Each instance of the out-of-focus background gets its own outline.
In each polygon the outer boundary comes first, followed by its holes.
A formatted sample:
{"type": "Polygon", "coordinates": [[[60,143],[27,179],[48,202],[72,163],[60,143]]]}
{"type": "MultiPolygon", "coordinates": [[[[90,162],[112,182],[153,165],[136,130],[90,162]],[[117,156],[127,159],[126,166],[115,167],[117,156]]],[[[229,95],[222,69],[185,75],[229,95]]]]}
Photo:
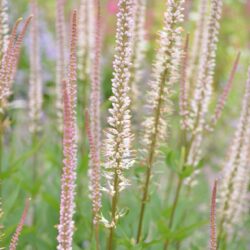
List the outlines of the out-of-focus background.
{"type": "MultiPolygon", "coordinates": [[[[56,47],[55,38],[55,11],[56,1],[48,0],[38,0],[42,61],[42,73],[44,94],[43,113],[44,127],[40,142],[36,148],[31,148],[31,140],[28,129],[29,121],[27,107],[29,76],[29,32],[27,33],[14,87],[14,93],[9,111],[11,125],[6,137],[8,149],[4,151],[4,158],[5,162],[3,176],[3,205],[5,234],[4,243],[6,247],[22,212],[25,198],[39,193],[38,219],[36,228],[25,226],[18,249],[27,249],[28,244],[36,247],[32,249],[47,250],[56,248],[56,242],[59,207],[60,175],[62,166],[61,157],[61,146],[57,142],[54,99],[56,47]],[[39,178],[35,186],[32,185],[31,172],[32,165],[31,156],[39,150],[39,178]]],[[[223,168],[227,150],[231,142],[241,109],[241,104],[247,73],[247,68],[250,63],[250,0],[224,0],[223,15],[218,50],[216,72],[214,84],[215,92],[211,108],[213,110],[217,98],[227,80],[237,52],[241,51],[241,57],[240,62],[231,93],[221,119],[213,134],[206,138],[204,150],[204,157],[207,163],[192,196],[186,198],[189,202],[178,209],[177,222],[181,223],[179,214],[186,210],[189,216],[185,228],[180,237],[187,238],[183,249],[207,249],[209,230],[208,226],[210,187],[215,176],[220,176],[220,172],[223,168]],[[194,208],[192,203],[200,204],[194,208]]],[[[114,52],[117,0],[104,0],[102,4],[103,51],[102,55],[103,125],[105,127],[105,115],[109,103],[107,99],[111,93],[112,61],[114,52]]],[[[89,244],[91,237],[91,203],[88,197],[87,158],[87,152],[80,152],[78,168],[76,220],[75,244],[74,249],[91,249],[89,244]]],[[[157,47],[157,37],[163,23],[163,13],[166,7],[164,0],[149,0],[147,9],[146,26],[146,58],[143,73],[143,81],[139,90],[143,92],[147,89],[147,80],[150,76],[152,63],[157,47]]],[[[156,191],[164,189],[166,185],[167,175],[156,171],[152,192],[151,201],[146,214],[146,222],[149,217],[155,222],[151,226],[150,237],[155,243],[145,247],[145,249],[157,249],[157,241],[160,237],[159,233],[164,234],[164,217],[169,211],[163,204],[162,197],[158,196],[156,191]]],[[[138,215],[129,211],[138,211],[138,204],[141,195],[135,184],[125,193],[121,200],[123,207],[128,207],[128,214],[125,221],[121,220],[121,225],[116,232],[123,237],[118,249],[131,249],[129,243],[135,234],[133,225],[138,215]]],[[[186,0],[185,33],[189,33],[192,41],[197,18],[198,0],[186,0]]],[[[11,25],[18,17],[27,17],[30,13],[28,0],[11,0],[9,9],[11,25]]],[[[168,144],[173,148],[177,147],[178,129],[178,97],[177,92],[174,96],[175,106],[175,113],[170,121],[172,125],[168,144]]],[[[73,8],[78,8],[79,2],[75,0],[67,1],[65,16],[69,24],[70,13],[73,8]]],[[[229,248],[243,250],[249,240],[248,234],[242,231],[242,238],[234,248],[229,248]]],[[[84,106],[79,106],[78,115],[80,124],[83,123],[84,106]]],[[[80,85],[79,99],[85,89],[80,85]]],[[[139,182],[136,178],[139,171],[135,170],[134,182],[139,182]]],[[[102,241],[106,236],[103,231],[100,237],[102,241]]],[[[104,198],[104,207],[110,206],[104,198]]],[[[184,204],[183,197],[180,204],[184,204]]],[[[248,225],[250,230],[250,219],[248,225]]]]}

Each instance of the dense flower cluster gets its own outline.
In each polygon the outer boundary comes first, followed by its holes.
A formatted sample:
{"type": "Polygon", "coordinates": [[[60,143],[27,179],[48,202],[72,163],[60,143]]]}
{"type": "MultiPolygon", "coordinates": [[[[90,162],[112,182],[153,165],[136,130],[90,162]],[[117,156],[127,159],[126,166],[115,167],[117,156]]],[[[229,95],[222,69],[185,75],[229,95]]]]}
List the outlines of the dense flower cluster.
{"type": "Polygon", "coordinates": [[[109,127],[106,134],[105,149],[105,155],[106,159],[105,164],[105,176],[107,180],[107,190],[112,197],[115,193],[123,190],[128,184],[128,182],[124,176],[122,171],[129,169],[133,163],[131,152],[131,142],[132,138],[131,129],[130,100],[128,93],[129,93],[129,87],[128,85],[130,76],[129,72],[132,48],[131,47],[131,33],[133,25],[132,20],[132,8],[133,0],[120,0],[118,4],[119,10],[117,17],[116,52],[113,64],[114,70],[112,84],[112,90],[113,94],[110,100],[112,104],[112,108],[109,109],[110,115],[108,119],[109,127]],[[115,179],[118,179],[116,186],[114,185],[115,179]]]}
{"type": "MultiPolygon", "coordinates": [[[[90,191],[92,200],[93,212],[93,221],[97,226],[99,211],[101,207],[101,200],[100,181],[101,177],[100,160],[101,134],[101,120],[100,116],[101,94],[101,81],[100,77],[101,73],[101,66],[100,62],[101,56],[101,21],[100,4],[99,0],[94,1],[95,5],[95,29],[94,44],[95,48],[93,56],[93,61],[91,69],[91,83],[90,106],[90,124],[86,123],[87,131],[89,140],[90,148],[90,167],[89,171],[90,181],[90,191]]],[[[88,117],[85,118],[88,119],[88,117]]]]}
{"type": "Polygon", "coordinates": [[[70,57],[69,66],[67,80],[63,81],[63,90],[64,112],[63,145],[63,150],[64,158],[63,162],[64,166],[61,181],[61,193],[60,216],[60,223],[58,226],[58,235],[57,239],[59,243],[57,249],[60,250],[72,250],[72,242],[74,230],[74,224],[73,217],[75,206],[75,200],[74,202],[75,192],[76,169],[77,163],[77,138],[76,111],[77,89],[76,85],[77,77],[76,71],[77,71],[76,55],[77,37],[77,14],[75,10],[72,16],[71,41],[70,57]]]}
{"type": "Polygon", "coordinates": [[[250,179],[249,163],[250,139],[250,105],[250,69],[249,67],[248,75],[248,79],[246,84],[246,88],[245,95],[243,99],[242,109],[238,127],[235,133],[234,140],[230,149],[228,157],[224,171],[222,182],[220,190],[220,211],[219,209],[220,217],[220,233],[225,232],[228,236],[232,236],[235,231],[235,225],[239,224],[242,220],[248,208],[248,201],[247,197],[248,191],[248,187],[250,179]]]}
{"type": "Polygon", "coordinates": [[[150,87],[151,89],[149,93],[147,106],[149,109],[150,114],[144,123],[145,127],[144,145],[147,145],[147,152],[156,150],[161,142],[166,142],[167,132],[167,123],[166,116],[171,113],[171,103],[170,98],[172,90],[172,86],[179,78],[179,68],[181,57],[181,35],[182,29],[179,24],[183,21],[183,0],[174,1],[170,0],[167,3],[167,10],[165,14],[165,18],[164,27],[160,34],[159,49],[158,49],[154,65],[153,79],[150,83],[150,87]]]}
{"type": "Polygon", "coordinates": [[[31,132],[36,132],[40,130],[40,122],[42,114],[42,82],[41,73],[40,50],[39,28],[38,23],[38,13],[37,4],[34,0],[31,3],[31,9],[33,17],[33,21],[31,25],[31,33],[30,46],[31,50],[30,55],[30,75],[29,98],[29,106],[30,114],[29,112],[31,122],[30,123],[30,128],[31,132]]]}
{"type": "Polygon", "coordinates": [[[90,78],[92,65],[93,56],[95,49],[95,45],[94,47],[95,41],[95,36],[94,31],[96,30],[95,19],[95,12],[96,8],[94,2],[96,1],[81,0],[80,3],[79,11],[81,14],[79,17],[79,29],[78,52],[78,61],[79,77],[81,80],[85,80],[89,78],[90,78]]]}
{"type": "Polygon", "coordinates": [[[146,45],[145,34],[146,5],[147,0],[135,0],[134,3],[134,11],[133,15],[134,23],[132,34],[132,49],[131,64],[131,68],[130,70],[131,74],[129,84],[130,90],[131,92],[132,108],[137,106],[138,99],[140,95],[139,96],[138,83],[140,82],[142,75],[142,67],[143,61],[145,57],[145,49],[146,45]]]}
{"type": "Polygon", "coordinates": [[[86,112],[85,115],[85,124],[87,132],[89,142],[90,152],[90,167],[89,171],[90,183],[90,194],[92,202],[93,214],[93,223],[97,225],[99,218],[99,214],[101,206],[101,189],[100,182],[101,176],[100,161],[98,153],[97,146],[94,139],[90,125],[89,116],[88,112],[86,112]]]}
{"type": "Polygon", "coordinates": [[[180,72],[181,70],[180,84],[180,88],[179,107],[179,112],[181,119],[181,123],[182,129],[186,130],[188,127],[189,112],[188,101],[188,85],[187,76],[188,72],[189,54],[189,36],[187,35],[184,48],[183,51],[181,67],[180,72]]]}
{"type": "Polygon", "coordinates": [[[0,69],[0,83],[1,81],[0,90],[0,95],[1,109],[5,108],[6,102],[11,93],[11,88],[16,72],[17,66],[19,59],[20,55],[21,47],[24,37],[25,34],[32,17],[29,17],[25,22],[21,31],[20,32],[19,36],[16,38],[17,33],[17,29],[21,20],[20,18],[15,24],[13,28],[9,39],[8,46],[1,60],[0,69]]]}
{"type": "Polygon", "coordinates": [[[205,37],[207,32],[208,12],[208,0],[201,0],[200,3],[198,13],[198,19],[196,23],[197,26],[195,31],[194,40],[190,57],[190,62],[188,66],[188,72],[187,76],[188,82],[189,84],[188,89],[189,94],[193,94],[193,86],[195,85],[195,81],[197,81],[197,77],[199,64],[199,60],[201,56],[202,51],[205,37]]]}
{"type": "Polygon", "coordinates": [[[20,234],[21,234],[23,227],[25,223],[26,218],[28,213],[30,203],[30,199],[27,199],[25,203],[24,211],[23,211],[20,221],[12,238],[11,241],[9,248],[11,250],[16,250],[20,234]]]}
{"type": "Polygon", "coordinates": [[[102,220],[106,227],[110,227],[109,242],[109,249],[112,249],[113,233],[117,221],[123,214],[117,211],[119,193],[126,188],[130,184],[124,172],[130,168],[133,164],[133,157],[131,148],[131,144],[133,137],[131,130],[131,115],[130,104],[131,102],[129,94],[130,67],[131,65],[132,41],[133,19],[133,0],[119,0],[118,5],[119,10],[117,14],[117,23],[116,40],[115,57],[113,63],[112,95],[110,99],[112,106],[109,110],[108,124],[109,126],[106,132],[106,137],[104,142],[105,148],[105,170],[104,175],[108,184],[102,189],[105,191],[111,196],[112,202],[111,220],[109,223],[104,217],[102,220]]]}
{"type": "Polygon", "coordinates": [[[1,29],[0,34],[0,59],[1,59],[3,55],[6,51],[8,44],[9,34],[9,27],[8,20],[9,22],[8,11],[8,4],[7,0],[1,0],[0,3],[0,25],[1,29]]]}
{"type": "Polygon", "coordinates": [[[66,44],[65,29],[65,23],[64,10],[65,0],[57,0],[56,3],[56,36],[57,34],[56,40],[57,44],[56,47],[57,53],[56,68],[56,105],[58,121],[58,128],[60,132],[62,129],[62,108],[63,110],[62,103],[62,82],[65,76],[66,60],[66,55],[65,48],[66,44]]]}
{"type": "Polygon", "coordinates": [[[222,7],[222,0],[211,0],[211,11],[209,20],[207,26],[207,31],[203,38],[202,51],[202,55],[200,59],[198,70],[197,83],[195,86],[194,95],[191,102],[191,114],[189,125],[192,131],[193,135],[193,139],[188,159],[188,164],[195,166],[200,160],[201,146],[201,142],[203,137],[203,133],[206,123],[206,118],[208,111],[208,107],[211,99],[214,74],[215,67],[216,63],[216,53],[218,40],[219,30],[219,21],[221,17],[222,7]]]}
{"type": "Polygon", "coordinates": [[[212,192],[211,204],[210,217],[210,250],[217,250],[217,242],[216,225],[216,204],[217,186],[217,181],[215,181],[212,192]]]}

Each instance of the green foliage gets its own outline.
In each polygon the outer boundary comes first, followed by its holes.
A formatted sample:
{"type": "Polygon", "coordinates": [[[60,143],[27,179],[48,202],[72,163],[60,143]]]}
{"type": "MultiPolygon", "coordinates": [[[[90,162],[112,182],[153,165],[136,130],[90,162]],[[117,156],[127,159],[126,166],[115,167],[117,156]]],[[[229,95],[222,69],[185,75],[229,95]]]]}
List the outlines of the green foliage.
{"type": "MultiPolygon", "coordinates": [[[[169,136],[168,147],[161,150],[165,161],[156,165],[149,196],[150,202],[145,213],[145,224],[143,234],[143,241],[139,244],[135,243],[141,195],[141,178],[145,173],[146,168],[143,163],[137,161],[134,168],[130,173],[131,187],[121,194],[119,207],[126,207],[126,212],[119,222],[117,229],[116,242],[117,250],[155,250],[162,249],[164,240],[170,239],[174,242],[173,246],[182,241],[180,250],[185,249],[196,250],[207,249],[209,234],[209,213],[210,191],[207,167],[213,172],[218,172],[223,166],[218,167],[218,161],[222,162],[229,140],[232,136],[234,125],[240,111],[239,104],[241,100],[245,78],[245,69],[249,59],[249,17],[245,9],[244,1],[226,0],[225,4],[217,59],[219,64],[216,70],[214,86],[216,91],[211,109],[215,106],[217,97],[225,83],[233,60],[238,50],[242,50],[242,59],[239,70],[222,119],[219,123],[213,135],[207,137],[204,148],[204,159],[196,166],[184,165],[187,148],[178,148],[179,122],[177,110],[169,121],[171,129],[169,136]],[[189,195],[184,189],[181,193],[179,206],[176,211],[176,219],[173,227],[170,231],[168,225],[178,177],[184,181],[198,168],[204,170],[197,178],[198,184],[189,195]]],[[[0,247],[7,249],[12,235],[20,218],[23,203],[26,197],[37,197],[38,217],[36,225],[32,227],[27,223],[22,232],[18,249],[28,249],[28,245],[40,250],[56,249],[57,226],[59,221],[60,178],[62,167],[62,158],[61,139],[56,130],[56,118],[53,95],[55,66],[54,61],[46,58],[43,46],[44,86],[44,111],[43,118],[44,126],[39,141],[36,145],[32,145],[28,125],[29,124],[26,105],[9,110],[11,125],[5,136],[5,145],[3,151],[3,164],[0,176],[3,188],[2,203],[4,214],[0,211],[0,224],[4,225],[3,230],[0,226],[0,247]],[[32,171],[33,165],[32,158],[35,154],[39,154],[39,159],[36,167],[39,174],[34,185],[32,179],[32,171]],[[1,236],[4,229],[4,237],[1,236]]],[[[81,146],[78,159],[78,174],[77,185],[74,244],[73,250],[85,249],[90,250],[95,250],[91,222],[92,215],[89,195],[88,160],[88,152],[83,123],[84,110],[87,106],[88,100],[80,101],[78,109],[79,135],[85,135],[84,139],[80,138],[79,142],[81,146]]],[[[148,32],[149,44],[147,49],[146,72],[140,91],[146,92],[146,84],[149,75],[151,62],[154,58],[156,35],[162,23],[162,16],[164,1],[149,1],[148,26],[148,32]]],[[[102,122],[104,127],[107,109],[110,105],[108,98],[111,93],[112,62],[114,42],[114,29],[105,31],[103,48],[104,52],[102,79],[103,96],[102,111],[102,122]]],[[[27,101],[29,65],[27,53],[29,45],[26,45],[26,52],[22,53],[17,80],[14,89],[14,100],[21,99],[27,101]]],[[[43,17],[48,26],[42,29],[53,37],[55,1],[47,1],[39,0],[43,17]]],[[[29,0],[11,1],[11,20],[27,14],[29,0]]],[[[249,243],[248,233],[242,235],[242,239],[238,240],[227,250],[244,250],[249,243]]],[[[109,26],[115,27],[115,16],[107,14],[106,1],[103,1],[103,14],[109,26]]],[[[100,232],[101,249],[106,249],[107,230],[101,225],[100,232]]],[[[195,14],[193,10],[190,15],[191,22],[187,26],[187,32],[193,35],[195,14]]],[[[104,193],[103,200],[103,211],[109,216],[110,203],[108,198],[104,193]]],[[[89,83],[80,83],[87,85],[78,87],[83,92],[89,89],[89,83]]],[[[65,12],[69,13],[73,4],[67,0],[69,6],[65,12]]],[[[54,44],[43,44],[50,47],[55,50],[54,44]]],[[[249,232],[250,226],[250,220],[245,227],[249,232]]]]}

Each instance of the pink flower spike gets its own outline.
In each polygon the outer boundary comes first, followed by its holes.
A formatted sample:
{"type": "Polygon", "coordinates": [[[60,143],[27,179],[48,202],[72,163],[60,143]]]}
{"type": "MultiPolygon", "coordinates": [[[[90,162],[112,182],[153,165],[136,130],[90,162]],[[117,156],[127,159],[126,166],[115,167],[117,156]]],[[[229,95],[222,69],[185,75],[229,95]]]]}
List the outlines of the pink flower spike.
{"type": "Polygon", "coordinates": [[[210,250],[217,250],[217,246],[216,225],[216,203],[217,185],[217,179],[214,183],[212,194],[211,203],[210,223],[210,250]]]}
{"type": "Polygon", "coordinates": [[[188,106],[187,85],[187,70],[189,59],[189,34],[187,34],[183,51],[183,55],[181,68],[180,85],[180,98],[179,103],[180,115],[182,119],[182,124],[183,129],[187,129],[188,127],[188,119],[189,115],[188,106]]]}
{"type": "Polygon", "coordinates": [[[65,0],[57,0],[56,3],[56,45],[57,43],[56,50],[56,58],[57,56],[56,65],[56,104],[58,123],[58,129],[61,133],[62,129],[62,82],[65,76],[65,49],[66,45],[65,40],[65,23],[64,10],[65,0]]]}
{"type": "Polygon", "coordinates": [[[91,167],[89,172],[90,180],[90,188],[92,201],[93,215],[93,223],[94,225],[98,224],[99,217],[99,213],[101,206],[101,194],[100,179],[101,175],[100,170],[100,163],[97,149],[97,145],[95,143],[90,125],[89,114],[87,110],[86,109],[85,116],[85,124],[89,142],[90,150],[90,155],[91,167]]]}
{"type": "Polygon", "coordinates": [[[9,83],[11,86],[12,82],[13,84],[14,78],[16,74],[18,63],[20,56],[21,50],[21,46],[23,42],[25,34],[31,21],[33,17],[32,15],[27,18],[19,35],[16,41],[15,46],[13,57],[12,59],[11,57],[11,62],[13,59],[13,65],[10,77],[10,81],[9,83]]]}
{"type": "Polygon", "coordinates": [[[3,103],[0,105],[4,105],[11,92],[11,86],[15,76],[17,65],[19,59],[21,47],[24,37],[25,34],[32,17],[29,17],[26,21],[17,39],[16,41],[16,39],[17,29],[22,19],[18,19],[15,24],[12,30],[8,44],[8,46],[5,52],[1,61],[0,76],[1,85],[0,90],[0,101],[3,103]]]}
{"type": "Polygon", "coordinates": [[[95,0],[95,37],[94,42],[95,46],[94,50],[93,65],[91,71],[92,71],[91,78],[91,82],[90,105],[90,127],[96,149],[96,159],[99,163],[100,161],[100,156],[101,136],[101,130],[100,119],[101,121],[100,115],[101,95],[100,91],[101,87],[101,79],[100,75],[101,67],[100,61],[101,57],[101,19],[100,6],[100,2],[99,0],[95,0]]]}
{"type": "Polygon", "coordinates": [[[11,241],[9,248],[11,250],[15,250],[17,246],[19,238],[20,235],[22,230],[28,213],[30,202],[31,199],[29,198],[30,199],[26,199],[25,205],[20,221],[12,238],[11,241]]]}
{"type": "Polygon", "coordinates": [[[33,21],[31,25],[30,46],[31,50],[30,55],[30,71],[29,94],[29,104],[30,130],[32,133],[36,133],[40,131],[41,120],[42,114],[42,104],[43,100],[42,85],[41,69],[40,48],[39,26],[38,22],[39,16],[37,1],[36,0],[32,0],[30,8],[33,16],[34,16],[33,21]]]}
{"type": "Polygon", "coordinates": [[[218,100],[217,106],[216,107],[214,117],[213,115],[211,123],[212,127],[216,125],[216,124],[220,118],[226,102],[228,96],[232,87],[235,74],[237,70],[240,58],[241,53],[239,51],[236,58],[228,80],[226,85],[221,95],[218,100]]]}
{"type": "Polygon", "coordinates": [[[74,222],[73,218],[75,207],[75,184],[76,178],[77,156],[77,136],[76,113],[76,104],[77,96],[76,77],[77,79],[76,70],[76,63],[77,65],[76,56],[77,28],[77,13],[78,12],[74,11],[72,17],[71,38],[70,59],[68,75],[68,79],[63,81],[63,101],[64,107],[63,112],[64,118],[63,122],[64,126],[63,131],[63,153],[64,157],[63,164],[64,164],[63,171],[61,179],[61,191],[60,214],[60,223],[58,227],[58,238],[57,236],[58,243],[57,250],[72,250],[72,245],[74,229],[74,222]]]}

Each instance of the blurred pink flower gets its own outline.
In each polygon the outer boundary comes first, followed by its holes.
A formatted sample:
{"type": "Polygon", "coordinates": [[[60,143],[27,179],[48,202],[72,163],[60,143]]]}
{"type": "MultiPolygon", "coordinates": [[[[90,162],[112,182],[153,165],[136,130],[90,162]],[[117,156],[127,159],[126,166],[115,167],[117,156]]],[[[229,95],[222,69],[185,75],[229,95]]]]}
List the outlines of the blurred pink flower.
{"type": "Polygon", "coordinates": [[[107,4],[107,7],[108,13],[112,14],[116,14],[118,10],[118,8],[116,0],[109,0],[107,4]]]}

